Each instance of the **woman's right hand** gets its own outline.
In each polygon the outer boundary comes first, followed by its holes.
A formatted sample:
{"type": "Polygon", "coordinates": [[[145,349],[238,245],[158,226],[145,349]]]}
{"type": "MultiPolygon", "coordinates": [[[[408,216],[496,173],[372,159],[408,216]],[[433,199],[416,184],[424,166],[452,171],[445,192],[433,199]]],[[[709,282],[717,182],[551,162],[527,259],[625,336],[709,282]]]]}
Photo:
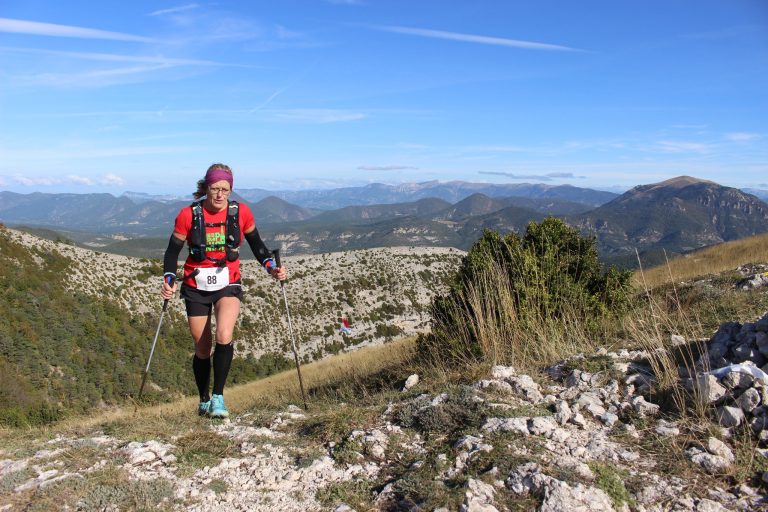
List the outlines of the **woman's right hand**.
{"type": "Polygon", "coordinates": [[[171,298],[176,291],[177,287],[177,283],[175,281],[172,286],[169,285],[165,277],[163,278],[162,287],[160,293],[163,299],[167,300],[171,298]]]}

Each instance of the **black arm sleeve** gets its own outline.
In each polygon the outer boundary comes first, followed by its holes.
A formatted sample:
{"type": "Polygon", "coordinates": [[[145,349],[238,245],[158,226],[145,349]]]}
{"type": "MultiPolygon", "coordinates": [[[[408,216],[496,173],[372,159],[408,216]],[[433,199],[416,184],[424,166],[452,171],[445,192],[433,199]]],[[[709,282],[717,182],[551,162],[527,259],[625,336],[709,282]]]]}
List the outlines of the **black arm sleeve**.
{"type": "Polygon", "coordinates": [[[171,273],[175,275],[177,270],[178,261],[178,257],[182,248],[184,245],[184,241],[172,235],[171,236],[164,256],[163,265],[163,273],[166,274],[171,273]]]}
{"type": "Polygon", "coordinates": [[[243,235],[245,239],[248,243],[254,255],[261,265],[263,265],[265,261],[271,257],[271,254],[260,237],[258,231],[255,227],[254,230],[243,235]]]}

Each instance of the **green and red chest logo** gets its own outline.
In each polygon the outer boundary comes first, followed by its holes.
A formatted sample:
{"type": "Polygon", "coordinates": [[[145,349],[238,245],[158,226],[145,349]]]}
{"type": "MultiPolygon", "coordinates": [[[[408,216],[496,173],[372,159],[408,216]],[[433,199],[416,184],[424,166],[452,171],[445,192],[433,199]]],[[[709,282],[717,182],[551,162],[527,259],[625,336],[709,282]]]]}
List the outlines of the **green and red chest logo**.
{"type": "Polygon", "coordinates": [[[225,226],[215,227],[215,231],[206,231],[206,246],[211,247],[222,247],[226,245],[225,226]]]}

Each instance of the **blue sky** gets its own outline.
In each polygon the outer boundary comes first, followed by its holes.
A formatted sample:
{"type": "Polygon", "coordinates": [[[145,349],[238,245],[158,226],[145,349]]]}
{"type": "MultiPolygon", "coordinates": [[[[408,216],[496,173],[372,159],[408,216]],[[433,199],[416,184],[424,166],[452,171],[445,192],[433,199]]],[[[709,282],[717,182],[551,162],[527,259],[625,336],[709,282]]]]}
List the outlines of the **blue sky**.
{"type": "Polygon", "coordinates": [[[106,1],[2,0],[0,20],[0,189],[21,192],[108,192],[189,193],[210,162],[226,162],[235,170],[235,188],[297,189],[434,180],[459,180],[504,183],[540,182],[598,188],[624,188],[687,174],[732,186],[768,188],[768,3],[763,0],[525,1],[312,0],[252,1],[106,1]]]}

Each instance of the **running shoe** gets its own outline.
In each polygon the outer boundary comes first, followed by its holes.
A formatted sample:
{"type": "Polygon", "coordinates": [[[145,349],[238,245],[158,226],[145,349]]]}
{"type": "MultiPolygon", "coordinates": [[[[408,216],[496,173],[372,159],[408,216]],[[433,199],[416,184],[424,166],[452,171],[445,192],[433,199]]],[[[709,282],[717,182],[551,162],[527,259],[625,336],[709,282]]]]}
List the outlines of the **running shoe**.
{"type": "Polygon", "coordinates": [[[208,415],[210,410],[211,404],[211,400],[207,400],[209,401],[202,401],[199,403],[198,410],[198,415],[200,416],[204,416],[208,415]]]}
{"type": "Polygon", "coordinates": [[[208,411],[210,417],[215,418],[229,418],[229,412],[226,407],[224,403],[224,399],[223,395],[219,395],[213,394],[210,403],[210,407],[208,411]]]}

